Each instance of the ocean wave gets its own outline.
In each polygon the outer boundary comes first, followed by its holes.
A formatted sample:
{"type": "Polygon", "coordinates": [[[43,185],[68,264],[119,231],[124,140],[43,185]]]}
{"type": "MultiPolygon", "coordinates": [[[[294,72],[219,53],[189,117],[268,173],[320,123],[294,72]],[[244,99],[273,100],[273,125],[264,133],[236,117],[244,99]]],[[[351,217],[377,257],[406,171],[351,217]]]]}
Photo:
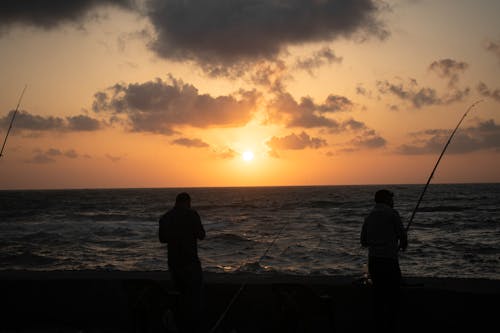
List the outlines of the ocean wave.
{"type": "Polygon", "coordinates": [[[93,232],[96,236],[105,237],[109,236],[118,237],[131,237],[139,235],[137,234],[139,233],[133,231],[132,229],[123,227],[109,228],[101,227],[93,232]]]}
{"type": "Polygon", "coordinates": [[[318,200],[314,201],[310,201],[307,205],[311,208],[336,208],[344,206],[345,203],[336,201],[337,202],[331,201],[318,200]]]}
{"type": "Polygon", "coordinates": [[[451,206],[437,206],[419,207],[418,212],[459,212],[468,210],[472,209],[471,207],[467,206],[453,206],[449,205],[451,206]]]}
{"type": "Polygon", "coordinates": [[[240,235],[235,234],[231,233],[220,233],[222,234],[217,234],[213,236],[207,237],[207,240],[232,244],[242,244],[255,243],[255,241],[246,238],[240,235]]]}
{"type": "Polygon", "coordinates": [[[58,261],[58,259],[53,257],[45,256],[33,253],[29,250],[26,250],[20,254],[10,255],[0,257],[0,261],[3,265],[7,265],[18,266],[16,265],[25,266],[29,266],[33,267],[40,266],[47,266],[52,265],[58,261]]]}
{"type": "Polygon", "coordinates": [[[66,241],[62,235],[58,233],[40,231],[30,234],[24,235],[15,239],[15,241],[25,244],[36,244],[52,246],[59,246],[68,244],[71,242],[66,241]]]}
{"type": "Polygon", "coordinates": [[[127,221],[134,220],[134,217],[129,214],[120,212],[101,212],[89,211],[87,212],[75,212],[68,218],[71,220],[75,220],[79,221],[81,220],[104,221],[113,221],[111,222],[120,221],[127,221]]]}

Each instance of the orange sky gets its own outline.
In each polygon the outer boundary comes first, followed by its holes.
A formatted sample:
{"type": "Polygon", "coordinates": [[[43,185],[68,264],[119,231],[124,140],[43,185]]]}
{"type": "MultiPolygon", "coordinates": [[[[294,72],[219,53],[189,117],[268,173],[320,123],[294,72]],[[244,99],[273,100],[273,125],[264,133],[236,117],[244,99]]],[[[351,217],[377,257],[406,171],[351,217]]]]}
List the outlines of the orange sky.
{"type": "Polygon", "coordinates": [[[438,169],[434,182],[500,182],[500,24],[496,16],[500,9],[499,1],[428,1],[424,0],[386,1],[359,0],[241,1],[103,0],[71,2],[55,7],[34,8],[13,2],[0,15],[0,135],[4,138],[22,87],[28,87],[0,162],[0,189],[48,188],[247,186],[424,183],[449,135],[468,106],[479,99],[484,100],[466,118],[438,169]],[[255,158],[246,162],[241,156],[246,151],[252,151],[255,158]]]}

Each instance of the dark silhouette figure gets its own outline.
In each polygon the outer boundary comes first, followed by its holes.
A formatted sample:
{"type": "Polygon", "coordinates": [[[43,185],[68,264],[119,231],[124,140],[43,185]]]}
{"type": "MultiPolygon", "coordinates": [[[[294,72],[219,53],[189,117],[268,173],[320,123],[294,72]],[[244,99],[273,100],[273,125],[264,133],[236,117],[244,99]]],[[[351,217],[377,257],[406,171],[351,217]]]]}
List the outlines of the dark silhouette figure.
{"type": "Polygon", "coordinates": [[[188,193],[183,192],[178,194],[176,198],[175,206],[163,215],[159,221],[159,238],[161,243],[167,243],[168,259],[168,263],[169,271],[175,287],[179,293],[179,306],[176,316],[179,328],[182,333],[187,332],[196,332],[199,330],[202,313],[202,293],[203,281],[201,264],[198,256],[197,241],[205,239],[205,232],[199,215],[195,210],[191,208],[191,199],[188,193]]]}
{"type": "Polygon", "coordinates": [[[384,189],[375,192],[375,206],[366,218],[362,227],[360,240],[363,247],[368,247],[368,269],[373,284],[374,296],[374,312],[376,328],[376,332],[394,332],[396,329],[396,324],[398,315],[401,279],[401,274],[398,257],[399,249],[405,250],[407,246],[407,235],[398,212],[393,207],[393,193],[384,189]]]}

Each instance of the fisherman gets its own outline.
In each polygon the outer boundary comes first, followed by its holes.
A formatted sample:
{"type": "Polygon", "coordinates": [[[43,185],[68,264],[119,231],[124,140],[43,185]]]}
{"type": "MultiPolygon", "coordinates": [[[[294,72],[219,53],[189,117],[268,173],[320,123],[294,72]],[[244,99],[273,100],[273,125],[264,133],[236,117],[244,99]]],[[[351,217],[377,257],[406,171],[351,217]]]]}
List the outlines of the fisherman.
{"type": "Polygon", "coordinates": [[[197,211],[191,208],[191,199],[188,193],[182,192],[177,195],[174,207],[164,214],[159,221],[159,239],[161,243],[167,243],[168,259],[168,263],[169,271],[175,287],[180,294],[180,301],[178,315],[178,321],[181,333],[188,332],[198,332],[201,319],[202,297],[202,291],[203,281],[201,264],[198,255],[197,240],[203,240],[206,234],[197,211]]]}
{"type": "Polygon", "coordinates": [[[368,270],[373,284],[374,294],[374,313],[377,332],[394,332],[396,328],[396,322],[399,305],[399,297],[401,281],[402,280],[398,257],[399,249],[405,250],[408,244],[407,239],[407,234],[398,212],[393,208],[394,204],[393,199],[394,195],[390,190],[382,189],[375,192],[375,206],[366,218],[363,224],[360,239],[362,247],[368,247],[368,270]]]}

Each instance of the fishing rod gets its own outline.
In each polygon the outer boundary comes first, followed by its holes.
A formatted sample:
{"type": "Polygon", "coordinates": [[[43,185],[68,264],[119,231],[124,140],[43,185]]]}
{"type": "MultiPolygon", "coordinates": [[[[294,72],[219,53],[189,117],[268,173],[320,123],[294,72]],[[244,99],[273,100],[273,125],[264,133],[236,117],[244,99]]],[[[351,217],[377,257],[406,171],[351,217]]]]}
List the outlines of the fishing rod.
{"type": "Polygon", "coordinates": [[[3,152],[10,132],[13,125],[14,120],[19,108],[22,99],[25,92],[27,88],[27,85],[25,85],[24,89],[23,89],[19,99],[18,102],[17,106],[14,112],[8,129],[0,152],[0,157],[4,156],[3,155],[3,152]]]}
{"type": "MultiPolygon", "coordinates": [[[[229,311],[247,284],[249,278],[247,277],[233,296],[228,305],[215,324],[209,332],[210,333],[215,333],[219,326],[222,322],[229,311]]],[[[264,253],[257,262],[258,266],[259,265],[279,237],[291,220],[286,221],[280,229],[276,234],[272,241],[264,253]]]]}
{"type": "Polygon", "coordinates": [[[462,117],[451,134],[442,151],[431,173],[423,190],[420,195],[419,199],[413,211],[407,226],[406,231],[408,232],[414,217],[417,211],[430,182],[433,177],[436,170],[447,148],[456,132],[463,121],[470,111],[478,104],[483,100],[479,100],[471,104],[462,117]]]}

